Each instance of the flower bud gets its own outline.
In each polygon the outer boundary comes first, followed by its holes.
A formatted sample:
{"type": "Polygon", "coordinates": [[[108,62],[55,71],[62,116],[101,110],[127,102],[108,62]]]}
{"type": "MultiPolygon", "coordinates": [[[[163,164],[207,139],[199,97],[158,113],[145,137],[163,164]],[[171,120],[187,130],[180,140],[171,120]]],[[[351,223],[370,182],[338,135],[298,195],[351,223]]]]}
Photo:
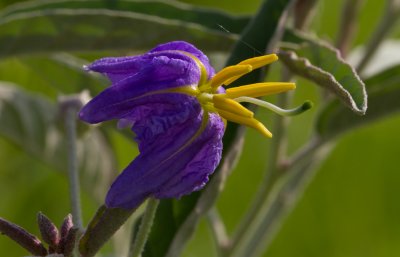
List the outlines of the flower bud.
{"type": "Polygon", "coordinates": [[[64,250],[68,236],[73,227],[72,215],[70,214],[68,214],[64,220],[61,226],[61,237],[58,249],[57,250],[58,253],[63,253],[64,251],[64,250]]]}
{"type": "Polygon", "coordinates": [[[64,220],[61,226],[61,239],[62,239],[66,238],[69,232],[73,226],[72,215],[70,214],[68,214],[64,220]]]}
{"type": "Polygon", "coordinates": [[[28,251],[32,254],[36,256],[46,256],[48,252],[47,251],[41,242],[38,238],[31,234],[21,227],[4,219],[0,218],[0,233],[6,235],[28,251]]]}
{"type": "Polygon", "coordinates": [[[79,228],[75,228],[77,227],[70,229],[65,241],[63,241],[63,245],[62,245],[64,257],[71,257],[76,243],[76,239],[78,234],[79,228]]]}
{"type": "Polygon", "coordinates": [[[59,232],[57,228],[52,222],[50,219],[40,212],[39,211],[37,218],[40,231],[43,241],[47,243],[50,247],[48,248],[57,249],[60,239],[60,237],[59,232]]]}

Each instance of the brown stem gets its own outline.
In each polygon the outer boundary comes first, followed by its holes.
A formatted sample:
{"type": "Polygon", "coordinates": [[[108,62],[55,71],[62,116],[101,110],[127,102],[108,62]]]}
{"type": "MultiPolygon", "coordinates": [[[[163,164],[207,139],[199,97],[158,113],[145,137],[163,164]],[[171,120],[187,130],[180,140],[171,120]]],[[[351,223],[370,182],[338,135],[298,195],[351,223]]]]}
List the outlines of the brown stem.
{"type": "Polygon", "coordinates": [[[357,30],[357,21],[363,1],[364,0],[347,0],[343,6],[341,14],[341,19],[337,37],[336,46],[340,51],[343,57],[347,56],[349,50],[352,42],[355,37],[357,30]]]}

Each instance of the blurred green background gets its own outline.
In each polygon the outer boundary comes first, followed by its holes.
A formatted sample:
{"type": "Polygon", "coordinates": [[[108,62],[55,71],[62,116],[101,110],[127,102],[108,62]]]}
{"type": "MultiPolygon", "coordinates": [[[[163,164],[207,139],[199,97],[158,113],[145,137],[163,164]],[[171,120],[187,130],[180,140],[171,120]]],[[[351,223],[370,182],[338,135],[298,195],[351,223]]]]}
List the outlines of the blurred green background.
{"type": "MultiPolygon", "coordinates": [[[[321,166],[292,213],[288,216],[270,247],[265,253],[265,257],[306,257],[321,256],[332,257],[363,256],[395,257],[400,255],[400,169],[398,164],[400,151],[400,116],[396,115],[379,121],[370,126],[360,128],[340,138],[331,154],[321,166]]],[[[63,174],[55,172],[50,168],[39,161],[27,155],[20,149],[4,139],[0,138],[0,194],[2,198],[0,206],[0,216],[10,220],[38,235],[38,230],[35,225],[36,213],[42,211],[57,223],[61,223],[62,219],[69,211],[69,204],[66,180],[63,174]]],[[[262,177],[270,142],[252,130],[248,130],[242,158],[227,182],[226,187],[218,202],[218,208],[227,226],[228,232],[232,231],[248,206],[262,177]]],[[[333,1],[321,0],[312,27],[314,32],[322,38],[333,41],[338,29],[341,7],[344,1],[333,1]]],[[[34,73],[31,67],[9,58],[0,61],[0,80],[15,81],[29,88],[34,81],[34,90],[40,89],[41,93],[53,97],[58,93],[44,84],[41,74],[35,76],[24,76],[22,71],[27,69],[34,73]],[[10,65],[15,65],[15,72],[5,74],[1,68],[10,65]]],[[[368,39],[382,12],[385,1],[365,1],[359,18],[359,29],[354,42],[355,46],[361,45],[368,39]]],[[[206,222],[202,221],[194,237],[184,251],[184,257],[215,256],[211,233],[206,222]]],[[[306,140],[314,124],[315,109],[298,117],[293,118],[290,129],[290,151],[292,152],[306,140]]],[[[235,1],[187,0],[186,2],[217,8],[237,14],[252,14],[259,6],[259,0],[235,1]]],[[[131,160],[135,150],[126,138],[116,135],[113,139],[113,146],[118,154],[118,168],[122,169],[131,160]]],[[[318,104],[316,88],[305,80],[299,80],[294,103],[298,104],[307,98],[318,104]]],[[[6,237],[0,237],[0,256],[23,256],[27,253],[20,249],[6,237]]],[[[89,188],[83,188],[84,219],[86,224],[97,207],[88,194],[89,188]]],[[[268,125],[272,115],[262,111],[258,115],[268,125]]],[[[400,37],[400,30],[398,25],[392,34],[392,38],[400,37]]],[[[1,0],[0,8],[17,1],[1,0]]]]}

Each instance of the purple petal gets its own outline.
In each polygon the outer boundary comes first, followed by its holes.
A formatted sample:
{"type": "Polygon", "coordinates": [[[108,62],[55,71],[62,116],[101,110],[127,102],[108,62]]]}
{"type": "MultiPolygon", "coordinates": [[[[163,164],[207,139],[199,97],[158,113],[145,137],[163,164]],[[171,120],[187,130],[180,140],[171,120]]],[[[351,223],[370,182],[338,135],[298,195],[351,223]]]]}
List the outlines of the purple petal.
{"type": "Polygon", "coordinates": [[[222,146],[222,137],[224,133],[224,124],[219,116],[215,114],[209,114],[209,121],[204,131],[199,138],[186,148],[184,153],[180,154],[190,156],[189,162],[186,163],[185,168],[180,170],[163,185],[154,195],[158,198],[168,198],[173,197],[178,198],[184,195],[190,194],[192,192],[202,189],[208,181],[208,177],[212,174],[221,160],[222,146]]]}
{"type": "Polygon", "coordinates": [[[157,65],[157,69],[163,70],[163,66],[167,64],[168,65],[179,70],[189,65],[194,65],[192,66],[197,67],[193,59],[182,53],[178,52],[160,52],[156,53],[153,53],[135,56],[123,57],[109,57],[100,59],[85,67],[88,70],[99,72],[107,75],[112,82],[116,83],[128,77],[135,75],[135,74],[155,65],[157,65]]]}
{"type": "Polygon", "coordinates": [[[171,50],[177,50],[187,52],[197,57],[205,66],[210,79],[215,73],[213,68],[212,68],[206,55],[192,45],[182,41],[175,41],[160,45],[143,55],[123,57],[109,57],[100,59],[85,67],[85,69],[102,73],[108,76],[109,79],[114,83],[133,75],[139,72],[149,66],[153,66],[152,61],[155,58],[166,57],[172,59],[176,59],[191,63],[195,65],[194,60],[183,53],[168,51],[171,50]]]}
{"type": "Polygon", "coordinates": [[[120,81],[103,91],[86,105],[82,109],[79,114],[81,119],[89,123],[96,123],[112,119],[119,119],[126,115],[136,107],[142,96],[149,93],[154,93],[154,91],[167,89],[195,84],[198,82],[200,75],[199,69],[189,57],[184,57],[188,60],[176,59],[164,56],[151,59],[151,64],[139,72],[120,81]]]}
{"type": "Polygon", "coordinates": [[[196,116],[191,117],[179,126],[173,126],[166,132],[160,135],[158,139],[159,144],[148,149],[153,149],[153,151],[148,150],[140,153],[138,157],[132,162],[128,166],[113,183],[106,197],[106,205],[109,207],[116,207],[133,208],[158,188],[169,176],[169,171],[162,172],[162,169],[165,165],[166,160],[171,160],[171,155],[181,149],[183,145],[191,139],[196,133],[200,127],[202,114],[200,113],[196,116]]]}
{"type": "Polygon", "coordinates": [[[130,113],[123,117],[124,122],[130,121],[132,124],[132,129],[136,136],[135,140],[138,142],[140,152],[149,151],[154,151],[153,148],[159,148],[159,143],[160,137],[164,137],[163,133],[174,133],[170,128],[174,126],[181,126],[189,120],[199,115],[201,111],[201,107],[196,98],[182,94],[172,93],[166,94],[154,95],[145,97],[138,102],[141,105],[131,111],[130,113]]]}
{"type": "Polygon", "coordinates": [[[148,52],[151,53],[157,52],[161,51],[176,50],[187,52],[193,55],[199,59],[204,65],[207,71],[208,76],[208,80],[209,79],[214,76],[215,72],[213,68],[210,64],[207,56],[193,45],[184,41],[173,41],[171,42],[159,45],[148,52]]]}
{"type": "Polygon", "coordinates": [[[146,65],[149,59],[142,55],[137,56],[117,57],[110,57],[102,58],[93,62],[89,65],[84,67],[87,71],[93,71],[101,73],[105,75],[114,83],[115,83],[123,79],[136,73],[146,65]]]}
{"type": "Polygon", "coordinates": [[[166,132],[159,135],[157,147],[153,147],[151,151],[142,152],[120,175],[115,181],[108,192],[106,199],[106,205],[109,207],[118,207],[130,209],[135,207],[141,203],[146,197],[153,195],[160,198],[167,197],[179,197],[201,188],[208,181],[208,175],[212,173],[219,162],[221,157],[222,145],[222,137],[224,129],[223,123],[217,115],[211,114],[208,124],[202,133],[196,137],[196,132],[200,129],[202,118],[202,113],[197,116],[190,118],[179,126],[173,126],[166,132]]]}

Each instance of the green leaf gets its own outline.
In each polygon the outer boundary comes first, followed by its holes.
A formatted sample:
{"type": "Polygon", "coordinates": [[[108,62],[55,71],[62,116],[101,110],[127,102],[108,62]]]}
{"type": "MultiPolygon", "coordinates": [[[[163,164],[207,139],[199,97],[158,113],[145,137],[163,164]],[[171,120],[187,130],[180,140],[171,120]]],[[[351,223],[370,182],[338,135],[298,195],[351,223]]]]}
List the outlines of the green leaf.
{"type": "MultiPolygon", "coordinates": [[[[35,157],[59,171],[66,172],[67,162],[67,158],[65,137],[60,125],[59,112],[58,107],[43,97],[37,95],[29,94],[17,88],[15,84],[4,82],[0,82],[0,136],[10,141],[22,149],[27,153],[35,157]]],[[[79,170],[82,175],[83,183],[93,190],[93,184],[97,185],[92,192],[97,199],[101,200],[104,193],[104,189],[109,185],[114,169],[114,158],[109,148],[108,143],[101,132],[95,129],[87,133],[77,142],[78,146],[79,170]]]]}
{"type": "MultiPolygon", "coordinates": [[[[224,140],[224,149],[223,158],[219,167],[215,172],[207,186],[202,191],[194,193],[179,200],[162,200],[158,210],[159,215],[156,215],[155,222],[144,252],[142,257],[168,256],[169,257],[178,256],[187,242],[191,237],[200,219],[215,203],[226,178],[234,164],[242,146],[242,134],[243,130],[231,123],[225,133],[224,140]]],[[[243,33],[239,41],[237,41],[228,63],[230,65],[254,56],[255,52],[265,52],[268,45],[275,34],[280,29],[279,22],[282,14],[291,2],[290,0],[266,0],[260,10],[243,33]]],[[[258,70],[246,77],[246,82],[253,83],[259,82],[262,77],[258,70]]]]}
{"type": "Polygon", "coordinates": [[[55,1],[41,0],[17,4],[7,8],[0,12],[0,17],[4,18],[16,14],[37,11],[60,9],[69,9],[73,10],[80,9],[89,9],[93,10],[100,9],[106,9],[122,11],[126,11],[144,14],[156,16],[162,18],[176,20],[183,22],[194,23],[212,30],[221,31],[220,25],[227,28],[232,33],[240,33],[249,21],[249,17],[245,16],[233,16],[221,11],[212,9],[199,7],[174,1],[149,1],[127,0],[112,1],[96,0],[72,0],[61,0],[55,1]]]}
{"type": "Polygon", "coordinates": [[[337,101],[333,101],[323,109],[317,120],[317,130],[322,137],[331,138],[349,130],[385,117],[391,114],[398,113],[400,110],[399,98],[400,100],[400,64],[389,69],[379,73],[365,80],[369,94],[369,109],[365,116],[361,117],[352,113],[347,110],[337,101]]]}
{"type": "Polygon", "coordinates": [[[326,43],[319,41],[298,33],[290,33],[286,36],[286,40],[299,44],[285,47],[283,44],[283,49],[279,54],[280,59],[284,62],[291,71],[314,82],[318,85],[328,90],[333,93],[348,107],[357,114],[364,115],[367,109],[367,96],[364,83],[359,77],[353,67],[346,63],[340,55],[339,51],[326,43]]]}
{"type": "Polygon", "coordinates": [[[0,57],[14,55],[60,51],[84,51],[130,49],[145,49],[160,43],[179,39],[195,43],[199,47],[203,49],[225,51],[231,47],[236,36],[232,34],[224,33],[220,30],[213,30],[197,24],[140,13],[106,9],[84,9],[49,8],[42,10],[24,11],[0,17],[0,45],[4,46],[0,50],[0,57]]]}

